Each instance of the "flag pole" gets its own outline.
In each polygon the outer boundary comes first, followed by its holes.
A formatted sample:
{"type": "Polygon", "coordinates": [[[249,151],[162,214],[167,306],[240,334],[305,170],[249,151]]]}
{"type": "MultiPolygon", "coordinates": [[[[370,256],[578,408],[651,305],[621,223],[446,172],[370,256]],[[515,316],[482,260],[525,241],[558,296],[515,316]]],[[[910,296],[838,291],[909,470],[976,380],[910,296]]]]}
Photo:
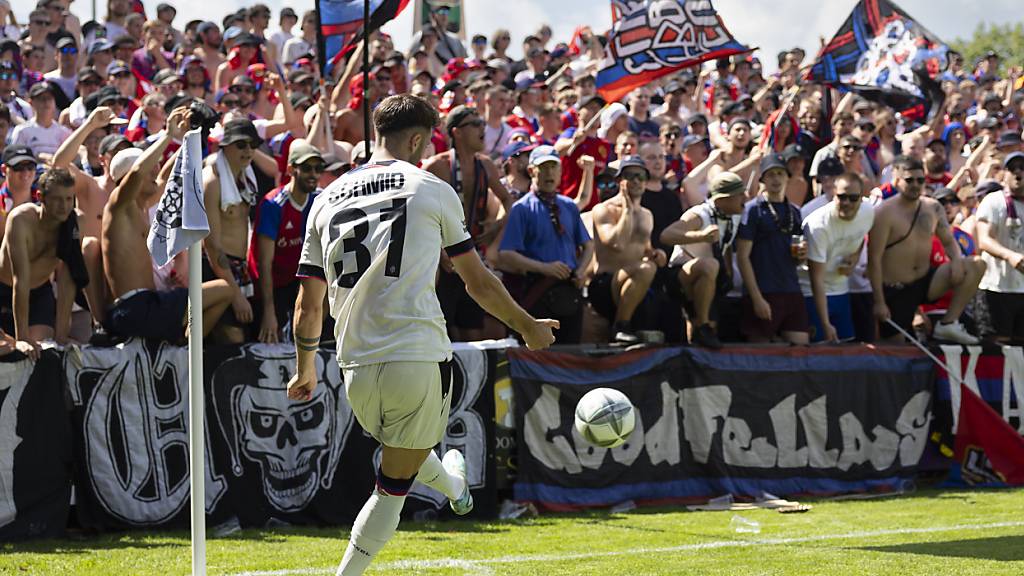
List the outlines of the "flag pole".
{"type": "Polygon", "coordinates": [[[371,154],[370,143],[370,131],[371,127],[369,98],[366,97],[369,91],[369,39],[370,9],[370,0],[364,0],[363,37],[363,52],[362,56],[363,72],[363,105],[364,151],[367,160],[371,154]]]}
{"type": "Polygon", "coordinates": [[[191,507],[192,567],[192,576],[206,576],[205,503],[205,470],[203,366],[203,320],[202,289],[202,244],[200,240],[188,248],[189,276],[189,337],[188,341],[189,355],[189,456],[191,507]]]}

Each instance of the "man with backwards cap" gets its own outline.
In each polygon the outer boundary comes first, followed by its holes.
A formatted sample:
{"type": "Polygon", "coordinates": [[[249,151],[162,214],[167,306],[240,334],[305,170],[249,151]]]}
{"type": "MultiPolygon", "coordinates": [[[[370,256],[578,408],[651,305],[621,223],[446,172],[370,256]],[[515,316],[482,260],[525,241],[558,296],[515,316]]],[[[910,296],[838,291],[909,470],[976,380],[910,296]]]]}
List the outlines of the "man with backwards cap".
{"type": "Polygon", "coordinates": [[[808,344],[808,321],[806,308],[797,277],[797,263],[806,257],[806,244],[801,244],[794,258],[791,247],[793,236],[802,234],[802,222],[799,210],[785,199],[785,189],[789,174],[780,154],[770,153],[760,161],[761,193],[745,205],[736,243],[736,254],[745,290],[742,305],[741,331],[751,342],[767,342],[780,338],[794,344],[808,344]]]}
{"type": "Polygon", "coordinates": [[[996,338],[999,342],[1024,341],[1024,231],[1020,214],[1024,214],[1024,153],[1014,151],[1003,160],[1003,167],[1009,174],[1007,190],[986,194],[977,209],[976,239],[987,268],[979,286],[988,305],[996,338]]]}
{"type": "Polygon", "coordinates": [[[517,276],[507,280],[518,293],[517,301],[536,317],[550,317],[561,321],[561,326],[555,333],[560,343],[580,343],[583,312],[581,291],[595,246],[580,217],[579,210],[573,200],[559,193],[563,163],[552,146],[540,146],[531,151],[529,169],[533,183],[531,192],[515,203],[512,207],[500,246],[499,267],[517,276]]]}
{"type": "Polygon", "coordinates": [[[588,296],[596,311],[611,322],[613,340],[631,344],[638,340],[632,322],[634,314],[645,298],[659,268],[667,264],[667,253],[652,246],[651,237],[654,221],[651,211],[640,205],[650,173],[643,160],[635,156],[627,156],[620,161],[616,176],[620,192],[610,199],[596,205],[593,210],[594,241],[597,270],[589,285],[588,296]]]}
{"type": "MultiPolygon", "coordinates": [[[[180,141],[188,130],[191,113],[184,107],[171,112],[167,122],[168,129],[148,149],[128,148],[118,153],[110,164],[110,176],[116,186],[103,210],[102,227],[102,251],[106,279],[115,298],[104,325],[113,335],[124,338],[135,337],[151,338],[176,343],[183,342],[187,318],[188,290],[184,288],[159,292],[155,288],[152,257],[147,245],[150,222],[147,212],[161,192],[155,180],[164,151],[172,141],[180,141]]],[[[232,300],[233,289],[223,279],[203,283],[203,319],[204,335],[209,333],[232,300]]]]}
{"type": "Polygon", "coordinates": [[[722,172],[711,181],[706,201],[687,210],[678,221],[668,226],[660,235],[661,242],[674,246],[669,265],[671,269],[676,270],[691,324],[690,337],[693,344],[717,350],[723,346],[715,330],[718,316],[717,303],[732,287],[733,250],[746,197],[746,186],[740,177],[730,172],[722,172]]]}

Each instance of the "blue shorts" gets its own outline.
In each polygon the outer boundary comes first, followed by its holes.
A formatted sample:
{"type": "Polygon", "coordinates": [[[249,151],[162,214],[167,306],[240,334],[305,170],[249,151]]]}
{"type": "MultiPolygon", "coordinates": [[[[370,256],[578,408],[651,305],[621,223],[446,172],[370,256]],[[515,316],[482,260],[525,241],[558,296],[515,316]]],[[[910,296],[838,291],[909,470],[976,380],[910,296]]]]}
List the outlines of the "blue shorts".
{"type": "Polygon", "coordinates": [[[184,288],[177,288],[169,291],[140,290],[131,292],[127,297],[117,299],[108,314],[107,328],[112,334],[122,337],[138,337],[159,340],[179,345],[185,341],[185,319],[188,303],[188,290],[184,288]]]}
{"type": "MultiPolygon", "coordinates": [[[[829,321],[835,329],[840,341],[851,341],[855,335],[850,295],[848,293],[834,296],[826,296],[829,321]]],[[[806,306],[810,323],[812,329],[811,342],[820,342],[824,340],[822,323],[818,315],[813,297],[805,297],[806,306]]]]}

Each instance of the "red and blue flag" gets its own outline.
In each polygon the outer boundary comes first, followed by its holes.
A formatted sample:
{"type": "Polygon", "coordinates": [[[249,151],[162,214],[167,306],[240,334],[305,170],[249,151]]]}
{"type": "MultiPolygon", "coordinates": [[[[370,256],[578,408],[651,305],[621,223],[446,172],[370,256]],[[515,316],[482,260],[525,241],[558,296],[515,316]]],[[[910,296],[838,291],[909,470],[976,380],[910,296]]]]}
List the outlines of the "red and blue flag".
{"type": "MultiPolygon", "coordinates": [[[[317,0],[317,10],[321,43],[321,66],[325,75],[331,74],[334,68],[355,46],[363,38],[364,18],[364,0],[317,0]]],[[[368,30],[371,33],[395,18],[406,8],[410,0],[370,0],[370,10],[368,30]]]]}
{"type": "Polygon", "coordinates": [[[612,0],[613,14],[618,16],[610,33],[604,60],[596,78],[597,88],[602,97],[609,101],[617,101],[633,90],[663,76],[706,61],[748,52],[750,49],[736,41],[727,29],[709,0],[612,0]]]}

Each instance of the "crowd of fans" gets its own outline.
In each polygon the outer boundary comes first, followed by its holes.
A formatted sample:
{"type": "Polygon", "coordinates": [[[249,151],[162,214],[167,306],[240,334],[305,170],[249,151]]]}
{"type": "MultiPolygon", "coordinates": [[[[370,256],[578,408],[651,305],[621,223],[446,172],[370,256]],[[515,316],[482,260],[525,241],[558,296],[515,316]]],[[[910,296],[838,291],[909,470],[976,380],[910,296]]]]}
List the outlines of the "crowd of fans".
{"type": "MultiPolygon", "coordinates": [[[[179,30],[174,6],[160,3],[150,15],[138,0],[108,0],[104,21],[82,23],[67,11],[69,0],[40,0],[24,27],[14,22],[7,0],[0,0],[0,44],[1,218],[0,284],[1,347],[36,355],[40,340],[108,342],[134,336],[183,341],[188,274],[203,274],[205,324],[212,339],[223,343],[288,341],[305,217],[314,195],[367,157],[364,109],[390,94],[409,92],[430,100],[443,114],[421,166],[451,184],[462,199],[468,228],[484,259],[531,314],[561,320],[558,342],[686,342],[717,349],[724,342],[830,342],[900,340],[903,332],[974,344],[980,336],[1006,342],[1024,335],[1024,148],[1021,140],[1024,99],[1019,69],[1003,70],[995,52],[970,67],[955,52],[939,79],[946,97],[930,110],[898,110],[804,80],[808,56],[798,48],[779,54],[774,72],[749,53],[681,71],[636,89],[620,102],[605,102],[594,83],[607,39],[582,26],[568,43],[556,43],[546,25],[522,41],[522,60],[509,55],[512,39],[505,29],[464,42],[449,29],[448,6],[437,4],[405,55],[381,32],[369,44],[370,71],[364,82],[359,52],[322,82],[317,58],[316,13],[283,8],[273,26],[271,9],[258,3],[216,21],[190,20],[179,30]],[[146,234],[185,131],[202,125],[207,154],[202,175],[211,233],[204,243],[203,270],[189,271],[184,256],[157,268],[145,247],[146,234]]],[[[474,303],[444,257],[436,289],[453,340],[504,338],[505,328],[474,303]]]]}

